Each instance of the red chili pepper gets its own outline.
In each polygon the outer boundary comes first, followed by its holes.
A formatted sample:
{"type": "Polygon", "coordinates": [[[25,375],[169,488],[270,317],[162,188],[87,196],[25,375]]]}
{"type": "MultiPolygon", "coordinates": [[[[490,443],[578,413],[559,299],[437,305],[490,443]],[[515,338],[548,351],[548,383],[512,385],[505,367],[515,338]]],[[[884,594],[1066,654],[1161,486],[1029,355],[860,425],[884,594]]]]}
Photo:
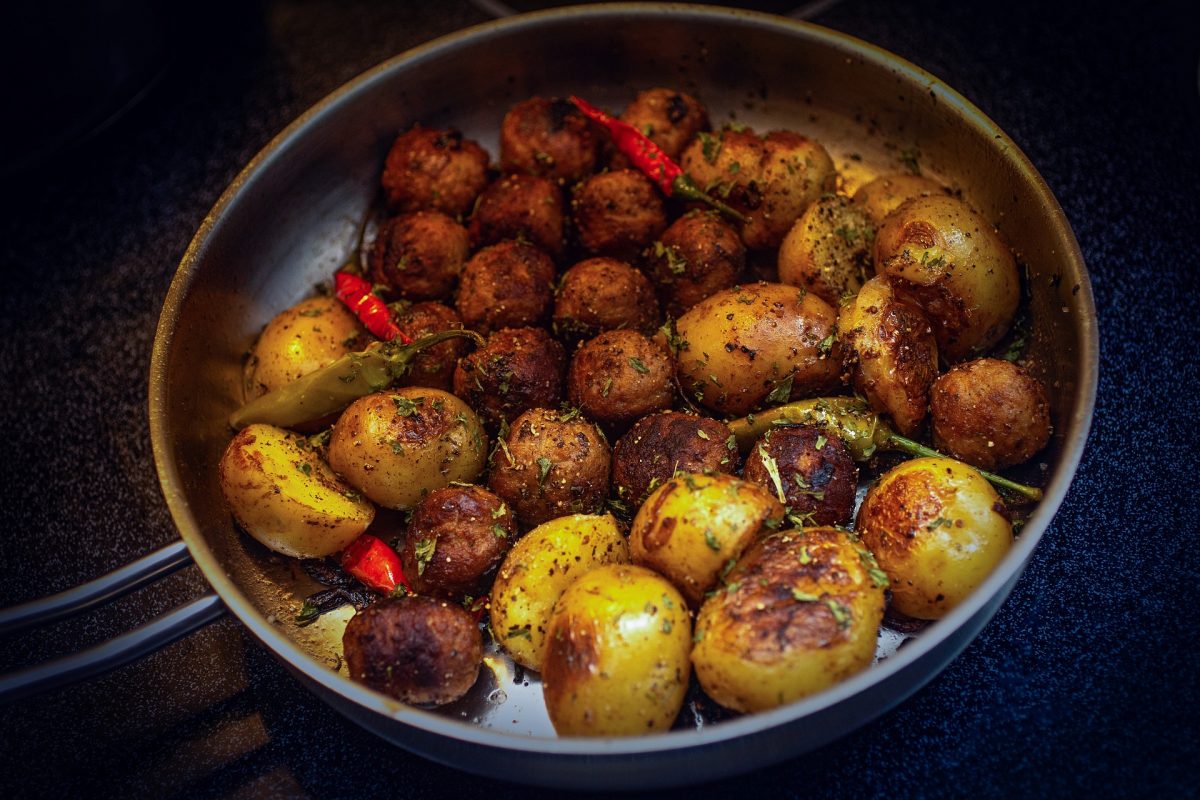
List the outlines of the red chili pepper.
{"type": "Polygon", "coordinates": [[[338,271],[335,275],[335,294],[358,318],[373,335],[385,341],[399,338],[404,345],[412,341],[393,321],[387,305],[373,293],[371,284],[361,277],[345,271],[338,271]]]}
{"type": "Polygon", "coordinates": [[[744,223],[746,219],[744,215],[722,202],[710,196],[696,185],[693,179],[668,157],[659,146],[633,126],[608,114],[573,94],[569,99],[586,117],[607,128],[615,145],[637,168],[658,185],[661,191],[668,197],[677,195],[684,198],[703,202],[744,223]]]}
{"type": "Polygon", "coordinates": [[[411,587],[405,577],[399,556],[392,548],[380,539],[370,534],[363,534],[343,551],[341,562],[343,569],[372,589],[390,595],[400,584],[411,593],[411,587]]]}

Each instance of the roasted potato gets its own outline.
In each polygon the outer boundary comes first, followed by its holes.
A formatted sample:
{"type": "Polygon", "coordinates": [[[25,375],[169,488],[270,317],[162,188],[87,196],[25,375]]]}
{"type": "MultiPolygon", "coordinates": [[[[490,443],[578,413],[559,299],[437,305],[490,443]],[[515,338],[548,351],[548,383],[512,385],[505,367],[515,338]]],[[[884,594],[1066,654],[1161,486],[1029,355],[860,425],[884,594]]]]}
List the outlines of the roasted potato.
{"type": "Polygon", "coordinates": [[[477,410],[491,430],[495,431],[534,407],[558,407],[564,396],[564,379],[567,365],[564,347],[542,328],[515,328],[501,330],[491,335],[484,346],[460,360],[454,373],[454,392],[477,410]]]}
{"type": "Polygon", "coordinates": [[[675,399],[674,364],[669,353],[639,332],[630,330],[612,330],[600,334],[579,347],[572,359],[567,378],[568,394],[571,403],[579,407],[587,417],[601,423],[624,426],[652,412],[669,409],[675,399]]]}
{"type": "Polygon", "coordinates": [[[588,178],[575,188],[571,203],[572,215],[579,244],[589,253],[623,259],[633,259],[668,227],[662,196],[648,178],[638,171],[626,169],[599,173],[588,178]]]}
{"type": "Polygon", "coordinates": [[[647,569],[625,564],[602,565],[576,579],[559,598],[549,621],[541,665],[542,685],[547,711],[559,736],[609,736],[646,734],[669,729],[682,707],[690,676],[691,623],[687,606],[680,594],[667,580],[647,569]]]}
{"type": "Polygon", "coordinates": [[[302,436],[270,425],[252,424],[240,431],[228,445],[219,463],[219,480],[222,491],[239,526],[272,551],[298,558],[321,558],[342,550],[364,532],[374,519],[376,509],[348,485],[340,480],[302,436]]]}
{"type": "Polygon", "coordinates": [[[706,592],[714,587],[722,571],[740,556],[741,552],[769,526],[778,526],[784,515],[783,505],[761,487],[722,473],[703,475],[682,473],[669,480],[649,495],[635,517],[630,532],[630,547],[634,563],[651,568],[668,578],[684,595],[692,607],[698,607],[706,592]]]}
{"type": "Polygon", "coordinates": [[[806,288],[836,307],[844,297],[855,294],[873,271],[871,248],[875,229],[867,215],[843,196],[829,195],[810,205],[789,231],[781,244],[778,255],[778,274],[780,283],[806,288]]]}
{"type": "Polygon", "coordinates": [[[247,399],[253,399],[283,386],[306,374],[331,363],[347,353],[359,349],[367,335],[355,317],[340,301],[332,297],[315,297],[304,300],[275,316],[264,329],[255,344],[246,365],[245,392],[247,399]]]}
{"type": "Polygon", "coordinates": [[[346,408],[334,426],[328,449],[329,465],[349,484],[380,505],[394,509],[410,509],[430,492],[456,481],[471,482],[482,472],[487,456],[487,438],[478,417],[461,399],[444,391],[423,387],[407,387],[375,393],[359,399],[346,408]]]}
{"type": "Polygon", "coordinates": [[[433,491],[416,505],[400,552],[405,574],[413,591],[418,594],[432,594],[457,599],[466,594],[478,594],[487,590],[490,578],[519,534],[515,517],[499,497],[477,485],[454,484],[433,491]]]}
{"type": "Polygon", "coordinates": [[[815,693],[867,667],[871,663],[885,607],[886,577],[875,565],[870,555],[847,533],[827,526],[772,533],[749,547],[725,578],[725,583],[702,607],[697,618],[693,661],[700,684],[708,695],[725,707],[746,713],[773,708],[815,693]]]}
{"type": "Polygon", "coordinates": [[[1021,287],[1014,257],[993,227],[962,201],[952,196],[932,195],[908,200],[886,219],[876,235],[873,257],[877,273],[886,275],[897,294],[910,299],[923,309],[932,324],[940,358],[954,364],[997,343],[1009,329],[1017,308],[1021,287]]]}
{"type": "Polygon", "coordinates": [[[651,491],[664,483],[678,472],[696,473],[709,472],[735,473],[738,465],[738,449],[729,427],[719,420],[673,411],[667,411],[642,417],[617,441],[613,449],[611,488],[620,502],[638,508],[651,491]]]}
{"type": "Polygon", "coordinates": [[[852,519],[858,479],[858,470],[846,445],[837,436],[829,437],[817,428],[805,426],[787,426],[769,429],[756,443],[747,456],[742,478],[757,484],[776,496],[785,506],[790,519],[798,520],[797,525],[832,525],[847,524],[852,519]]]}
{"type": "Polygon", "coordinates": [[[382,183],[390,209],[396,213],[427,210],[439,211],[452,216],[461,216],[468,212],[487,183],[488,154],[476,142],[464,138],[456,129],[429,129],[418,124],[395,139],[385,161],[382,183]]]}
{"type": "Polygon", "coordinates": [[[915,197],[946,194],[945,189],[934,180],[918,175],[901,173],[881,176],[861,186],[854,194],[853,201],[869,218],[873,226],[877,229],[891,212],[908,200],[915,197]]]}
{"type": "Polygon", "coordinates": [[[929,391],[938,374],[937,346],[932,326],[921,309],[897,296],[885,276],[876,276],[865,283],[856,297],[840,308],[838,322],[838,339],[843,345],[852,384],[868,401],[874,410],[889,416],[902,434],[910,436],[920,428],[928,408],[929,391]]]}
{"type": "Polygon", "coordinates": [[[567,340],[591,338],[605,331],[623,328],[649,333],[658,327],[659,309],[653,286],[645,274],[626,263],[612,258],[592,258],[577,263],[564,273],[557,290],[553,316],[553,328],[557,335],[567,340]]]}
{"type": "Polygon", "coordinates": [[[605,564],[630,562],[629,546],[612,515],[571,515],[556,518],[533,529],[516,542],[505,558],[497,574],[490,596],[490,619],[495,638],[517,663],[531,669],[540,669],[547,627],[554,605],[571,582],[591,570],[605,564]]]}
{"type": "Polygon", "coordinates": [[[982,469],[993,470],[1021,463],[1029,459],[1046,445],[1051,433],[1049,406],[1044,387],[1023,368],[1004,360],[985,358],[958,365],[937,379],[931,391],[931,414],[933,442],[936,448],[982,469]]]}
{"type": "Polygon", "coordinates": [[[973,467],[949,458],[920,458],[905,462],[886,473],[869,490],[859,510],[856,528],[891,580],[894,609],[916,619],[940,619],[967,597],[988,575],[1010,549],[1014,535],[1006,507],[992,486],[973,467]]]}
{"type": "Polygon", "coordinates": [[[834,335],[837,311],[814,294],[784,284],[754,283],[722,291],[697,304],[677,320],[677,374],[682,387],[704,406],[726,415],[742,415],[763,407],[769,400],[777,404],[830,391],[840,385],[841,351],[834,335]]]}

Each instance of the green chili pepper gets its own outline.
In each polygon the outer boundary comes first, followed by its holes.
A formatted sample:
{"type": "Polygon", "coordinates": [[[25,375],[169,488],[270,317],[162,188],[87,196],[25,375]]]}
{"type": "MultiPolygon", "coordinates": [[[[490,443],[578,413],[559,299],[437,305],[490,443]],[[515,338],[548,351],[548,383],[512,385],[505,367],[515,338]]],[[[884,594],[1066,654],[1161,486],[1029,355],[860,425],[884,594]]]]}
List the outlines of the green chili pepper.
{"type": "MultiPolygon", "coordinates": [[[[914,456],[948,458],[935,450],[894,432],[864,401],[853,397],[827,397],[799,401],[774,408],[730,422],[729,426],[743,452],[748,450],[763,433],[775,426],[794,424],[812,425],[840,438],[847,446],[853,458],[859,461],[866,460],[879,449],[901,451],[914,456]]],[[[994,484],[1036,501],[1044,495],[1040,489],[1015,482],[975,467],[980,474],[994,484]]]]}
{"type": "Polygon", "coordinates": [[[254,423],[265,423],[286,427],[317,419],[340,410],[357,399],[385,388],[408,371],[415,356],[422,350],[451,338],[468,337],[482,345],[483,338],[473,331],[451,330],[430,335],[404,345],[399,339],[373,344],[365,350],[347,354],[326,367],[314,371],[245,405],[230,416],[229,423],[236,431],[254,423]]]}

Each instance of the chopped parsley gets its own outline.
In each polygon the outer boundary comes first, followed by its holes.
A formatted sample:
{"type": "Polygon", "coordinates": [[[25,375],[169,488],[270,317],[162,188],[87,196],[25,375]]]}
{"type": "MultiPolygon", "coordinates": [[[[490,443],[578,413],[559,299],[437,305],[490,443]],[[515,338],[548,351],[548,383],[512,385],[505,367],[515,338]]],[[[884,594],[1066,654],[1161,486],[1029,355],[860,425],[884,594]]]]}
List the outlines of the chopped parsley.
{"type": "Polygon", "coordinates": [[[765,400],[769,403],[785,403],[789,400],[792,390],[794,378],[794,372],[776,384],[765,400]]]}
{"type": "Polygon", "coordinates": [[[629,365],[635,370],[641,374],[649,374],[650,370],[646,366],[638,357],[630,357],[628,360],[629,365]]]}
{"type": "Polygon", "coordinates": [[[706,527],[704,531],[705,544],[712,550],[716,552],[720,551],[721,547],[719,542],[711,529],[706,527]]]}
{"type": "Polygon", "coordinates": [[[536,461],[539,471],[538,480],[539,486],[543,485],[546,478],[552,466],[552,463],[548,457],[542,456],[537,459],[536,461]]]}
{"type": "Polygon", "coordinates": [[[428,564],[431,560],[434,554],[436,547],[437,538],[425,538],[417,541],[415,545],[415,554],[419,576],[423,574],[428,564]]]}

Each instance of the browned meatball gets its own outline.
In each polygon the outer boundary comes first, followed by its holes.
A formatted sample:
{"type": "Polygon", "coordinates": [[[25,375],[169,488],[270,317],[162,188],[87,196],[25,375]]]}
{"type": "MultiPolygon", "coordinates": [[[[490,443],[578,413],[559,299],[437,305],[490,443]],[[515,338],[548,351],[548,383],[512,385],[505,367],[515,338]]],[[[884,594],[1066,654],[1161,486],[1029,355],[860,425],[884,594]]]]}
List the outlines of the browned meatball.
{"type": "Polygon", "coordinates": [[[678,471],[693,473],[715,471],[733,474],[738,466],[738,449],[730,430],[726,424],[717,420],[673,411],[647,415],[636,422],[617,442],[613,451],[612,490],[622,502],[635,509],[653,489],[672,477],[678,471]]]}
{"type": "MultiPolygon", "coordinates": [[[[422,386],[451,391],[456,363],[466,352],[469,346],[465,338],[453,338],[418,352],[413,360],[410,371],[396,381],[397,386],[422,386]]],[[[420,302],[406,307],[395,317],[395,321],[402,331],[414,339],[445,331],[463,328],[462,320],[456,312],[448,306],[435,302],[420,302]]]]}
{"type": "Polygon", "coordinates": [[[579,416],[537,407],[521,415],[513,424],[506,441],[494,454],[488,480],[488,487],[508,503],[523,526],[532,527],[560,516],[579,513],[597,513],[603,508],[609,485],[610,449],[602,432],[592,423],[579,416]]]}
{"type": "Polygon", "coordinates": [[[580,346],[573,357],[567,379],[569,399],[591,419],[604,423],[624,425],[652,412],[671,408],[675,395],[673,360],[665,350],[640,333],[630,330],[614,330],[604,332],[580,346]]]}
{"type": "Polygon", "coordinates": [[[563,346],[541,328],[503,329],[491,335],[485,346],[460,360],[454,373],[454,394],[463,399],[478,413],[491,431],[496,431],[502,423],[510,422],[529,409],[536,407],[557,407],[563,399],[566,358],[563,346]]]}
{"type": "Polygon", "coordinates": [[[456,302],[457,309],[466,327],[486,333],[507,327],[518,327],[537,324],[547,316],[553,301],[552,285],[555,275],[554,263],[544,252],[529,243],[510,240],[480,250],[464,266],[456,302]]]}
{"type": "Polygon", "coordinates": [[[666,311],[673,316],[678,316],[692,306],[716,292],[736,285],[746,262],[746,250],[736,230],[724,222],[714,213],[694,211],[685,215],[672,224],[646,252],[647,266],[666,311]]]}
{"type": "Polygon", "coordinates": [[[958,365],[937,379],[931,390],[931,413],[933,441],[937,449],[983,469],[992,470],[1025,462],[1044,447],[1050,438],[1051,430],[1048,401],[1043,385],[1022,368],[1005,360],[984,358],[958,365]]]}
{"type": "Polygon", "coordinates": [[[452,129],[427,129],[418,124],[395,140],[385,161],[382,183],[390,209],[396,212],[435,210],[454,216],[466,215],[487,182],[488,155],[476,142],[463,138],[459,131],[452,129]]]}
{"type": "Polygon", "coordinates": [[[469,228],[472,245],[477,248],[508,239],[524,238],[556,257],[561,255],[565,247],[565,203],[561,188],[549,179],[523,174],[504,175],[488,186],[480,196],[471,217],[469,228]]]}
{"type": "Polygon", "coordinates": [[[652,285],[644,273],[625,263],[611,258],[593,258],[578,263],[564,273],[558,288],[553,315],[553,326],[557,335],[571,339],[592,337],[604,331],[625,328],[650,333],[658,326],[659,309],[652,285]]]}
{"type": "Polygon", "coordinates": [[[475,683],[482,660],[482,637],[476,621],[461,606],[429,597],[411,597],[384,599],[358,612],[348,623],[343,636],[344,655],[351,678],[406,703],[443,705],[464,696],[475,683]]]}
{"type": "Polygon", "coordinates": [[[690,140],[698,133],[710,128],[709,116],[705,108],[691,95],[665,88],[655,88],[640,92],[619,117],[645,134],[661,148],[672,159],[677,160],[690,140]]]}
{"type": "Polygon", "coordinates": [[[512,107],[503,119],[500,136],[501,166],[507,172],[519,172],[573,182],[584,178],[595,170],[600,150],[598,132],[575,106],[565,99],[533,97],[512,107]]]}
{"type": "Polygon", "coordinates": [[[745,480],[759,484],[776,496],[782,487],[784,503],[794,521],[805,526],[828,526],[848,523],[852,519],[858,476],[858,470],[846,445],[836,437],[829,437],[816,428],[803,426],[789,426],[770,430],[757,442],[746,458],[743,474],[745,480]]]}
{"type": "Polygon", "coordinates": [[[479,485],[453,485],[433,491],[414,508],[401,556],[404,570],[414,593],[431,594],[457,599],[466,594],[477,594],[487,590],[490,577],[499,566],[518,533],[514,515],[500,498],[479,485]]]}
{"type": "Polygon", "coordinates": [[[624,259],[633,259],[662,233],[668,224],[661,196],[649,179],[636,170],[619,170],[595,175],[586,180],[575,189],[572,201],[572,214],[580,244],[589,252],[624,259]]]}
{"type": "Polygon", "coordinates": [[[452,292],[469,252],[469,239],[465,228],[441,212],[414,212],[389,219],[381,225],[370,253],[370,264],[373,280],[387,287],[394,296],[417,300],[441,299],[452,292]]]}

